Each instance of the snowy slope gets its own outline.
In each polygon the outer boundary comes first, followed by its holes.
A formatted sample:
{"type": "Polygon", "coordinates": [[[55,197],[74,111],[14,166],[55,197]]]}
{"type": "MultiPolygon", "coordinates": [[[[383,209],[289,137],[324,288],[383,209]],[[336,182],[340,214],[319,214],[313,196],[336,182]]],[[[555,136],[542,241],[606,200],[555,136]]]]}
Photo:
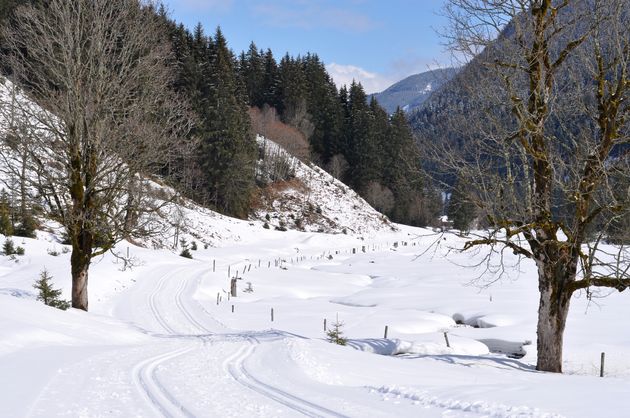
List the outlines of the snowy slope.
{"type": "Polygon", "coordinates": [[[368,234],[378,231],[396,230],[396,228],[388,219],[373,208],[353,190],[314,164],[307,165],[291,155],[271,140],[259,136],[257,139],[259,146],[264,148],[267,152],[278,153],[288,159],[294,170],[294,177],[287,181],[274,183],[264,189],[260,195],[258,206],[251,218],[266,223],[272,228],[282,228],[316,232],[356,234],[368,234]]]}

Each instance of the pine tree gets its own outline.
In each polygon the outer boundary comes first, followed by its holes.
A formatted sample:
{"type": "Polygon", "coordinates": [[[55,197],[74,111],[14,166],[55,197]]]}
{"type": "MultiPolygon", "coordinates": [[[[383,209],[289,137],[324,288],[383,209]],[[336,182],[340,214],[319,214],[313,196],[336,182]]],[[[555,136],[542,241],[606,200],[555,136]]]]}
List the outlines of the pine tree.
{"type": "Polygon", "coordinates": [[[40,273],[40,277],[33,286],[38,292],[37,300],[43,301],[46,305],[63,310],[67,310],[70,306],[70,302],[60,299],[62,291],[61,289],[55,289],[52,285],[51,280],[52,278],[45,269],[40,273]]]}
{"type": "Polygon", "coordinates": [[[279,87],[280,79],[278,67],[275,59],[270,49],[267,49],[264,55],[263,61],[264,69],[264,74],[262,82],[262,100],[263,104],[267,104],[272,107],[278,109],[280,101],[279,94],[279,87]]]}
{"type": "Polygon", "coordinates": [[[247,53],[242,53],[239,64],[239,71],[242,84],[245,86],[245,91],[251,106],[262,107],[265,101],[264,83],[265,79],[265,63],[263,60],[262,53],[258,51],[254,42],[251,42],[247,53]]]}
{"type": "Polygon", "coordinates": [[[205,176],[210,203],[220,211],[234,216],[245,217],[249,211],[250,199],[254,184],[256,148],[247,113],[246,98],[238,82],[234,66],[234,58],[220,29],[217,28],[210,53],[211,61],[211,70],[209,80],[212,91],[205,117],[206,127],[202,140],[200,151],[200,164],[205,176]]]}
{"type": "Polygon", "coordinates": [[[472,223],[476,216],[476,212],[474,204],[470,200],[466,192],[466,184],[462,179],[458,179],[457,183],[454,187],[449,200],[447,210],[448,219],[453,222],[453,227],[463,233],[467,233],[469,230],[472,223]]]}
{"type": "Polygon", "coordinates": [[[342,329],[345,323],[340,322],[337,315],[336,321],[332,324],[332,328],[326,332],[328,341],[335,344],[344,346],[347,345],[347,338],[344,337],[342,329]]]}
{"type": "Polygon", "coordinates": [[[344,153],[349,165],[349,183],[357,191],[362,192],[366,190],[368,184],[379,177],[376,166],[377,150],[377,145],[373,130],[374,122],[374,117],[367,102],[367,97],[363,88],[360,83],[353,82],[350,87],[348,102],[348,117],[346,128],[346,148],[344,153]]]}
{"type": "Polygon", "coordinates": [[[7,193],[3,190],[2,194],[0,198],[0,234],[7,236],[11,236],[14,232],[13,225],[11,219],[9,202],[7,193]]]}
{"type": "Polygon", "coordinates": [[[16,253],[16,251],[14,243],[10,238],[6,238],[2,247],[4,255],[8,256],[12,255],[16,253]]]}

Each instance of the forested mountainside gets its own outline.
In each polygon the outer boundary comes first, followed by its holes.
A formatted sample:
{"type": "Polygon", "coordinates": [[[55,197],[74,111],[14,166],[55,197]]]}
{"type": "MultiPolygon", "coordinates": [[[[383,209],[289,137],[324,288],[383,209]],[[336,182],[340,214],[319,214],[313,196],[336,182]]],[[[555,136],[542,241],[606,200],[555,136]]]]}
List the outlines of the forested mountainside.
{"type": "MultiPolygon", "coordinates": [[[[431,183],[420,175],[420,155],[403,112],[389,116],[376,101],[368,99],[360,83],[337,89],[316,53],[295,57],[287,55],[277,60],[270,50],[260,50],[252,43],[249,50],[237,55],[229,48],[227,40],[219,28],[210,36],[199,23],[192,31],[172,20],[163,7],[152,12],[161,21],[172,48],[172,61],[176,74],[172,89],[187,99],[195,123],[187,137],[182,139],[182,148],[160,173],[190,198],[224,214],[245,218],[253,211],[256,191],[267,186],[266,182],[256,176],[257,151],[254,134],[271,134],[254,129],[250,120],[251,109],[259,108],[265,115],[272,111],[275,115],[274,123],[282,123],[295,134],[284,138],[283,146],[288,150],[301,149],[301,158],[314,162],[354,189],[371,204],[394,221],[417,225],[426,225],[433,222],[440,210],[441,202],[431,183]]],[[[3,4],[0,19],[8,19],[14,7],[29,0],[3,4]]]]}
{"type": "Polygon", "coordinates": [[[378,102],[389,114],[393,114],[398,107],[407,113],[411,113],[422,107],[422,105],[431,95],[434,91],[439,90],[441,86],[451,80],[458,72],[458,68],[441,68],[412,75],[402,80],[397,82],[382,92],[372,95],[378,102]]]}
{"type": "MultiPolygon", "coordinates": [[[[455,204],[461,210],[453,210],[451,217],[464,216],[467,222],[480,215],[484,225],[485,216],[472,209],[471,178],[462,178],[462,173],[447,156],[462,154],[462,161],[480,158],[480,164],[503,159],[497,156],[492,144],[509,144],[522,138],[525,133],[519,130],[518,120],[534,108],[523,99],[532,80],[520,73],[528,64],[514,55],[515,45],[524,39],[517,39],[520,25],[527,25],[526,16],[506,23],[499,35],[465,65],[453,78],[438,89],[415,111],[409,115],[410,124],[421,148],[427,150],[423,164],[434,180],[446,190],[460,189],[453,193],[457,200],[469,202],[455,204]]],[[[551,37],[550,56],[555,62],[547,64],[556,72],[549,103],[550,114],[542,121],[549,145],[560,158],[592,153],[601,137],[597,119],[597,107],[602,93],[625,75],[614,71],[615,66],[606,62],[615,62],[615,37],[601,33],[599,42],[602,71],[608,71],[603,86],[597,86],[597,66],[590,61],[594,42],[581,42],[592,18],[593,2],[571,2],[558,9],[557,35],[551,37]]],[[[552,211],[555,218],[567,222],[566,215],[573,207],[571,193],[558,184],[553,193],[552,211]]],[[[623,234],[630,224],[630,215],[618,215],[609,223],[604,216],[594,229],[605,228],[613,241],[623,234]]],[[[624,201],[627,197],[627,180],[618,169],[609,176],[613,192],[607,198],[601,197],[603,207],[607,201],[624,201]]],[[[610,164],[628,152],[629,144],[620,142],[612,146],[610,164]]],[[[523,156],[503,150],[508,155],[501,171],[507,176],[510,164],[517,163],[523,156]]],[[[568,179],[578,174],[569,172],[568,163],[564,173],[556,173],[568,179]]],[[[630,24],[630,17],[625,10],[619,16],[630,24]]],[[[626,124],[620,127],[620,134],[629,128],[626,124]]]]}

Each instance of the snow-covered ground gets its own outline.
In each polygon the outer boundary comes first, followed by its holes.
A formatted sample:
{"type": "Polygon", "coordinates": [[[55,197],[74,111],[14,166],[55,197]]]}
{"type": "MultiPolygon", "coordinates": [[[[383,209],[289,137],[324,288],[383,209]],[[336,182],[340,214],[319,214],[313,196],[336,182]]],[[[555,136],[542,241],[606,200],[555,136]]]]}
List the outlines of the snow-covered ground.
{"type": "Polygon", "coordinates": [[[507,271],[508,276],[485,288],[476,265],[484,254],[463,254],[449,250],[463,242],[454,235],[437,236],[430,231],[399,226],[400,230],[375,232],[361,236],[266,230],[260,224],[214,216],[215,230],[232,232],[193,252],[192,261],[178,256],[176,251],[147,249],[123,243],[116,250],[133,256],[136,266],[123,272],[110,254],[94,261],[90,278],[90,313],[55,310],[36,301],[32,284],[44,266],[69,298],[69,256],[51,234],[40,233],[39,240],[14,238],[16,244],[25,247],[27,253],[14,259],[0,255],[0,417],[191,416],[290,416],[553,417],[627,417],[630,388],[630,332],[628,295],[615,293],[601,299],[574,298],[566,332],[564,376],[534,371],[537,291],[533,266],[526,263],[507,271]],[[329,328],[338,316],[349,342],[346,348],[325,342],[324,318],[329,328]],[[238,297],[228,299],[229,274],[238,277],[238,297]],[[600,352],[606,352],[606,378],[598,378],[600,352]],[[388,339],[382,338],[387,325],[388,339]],[[445,331],[451,347],[446,347],[445,331]]]}

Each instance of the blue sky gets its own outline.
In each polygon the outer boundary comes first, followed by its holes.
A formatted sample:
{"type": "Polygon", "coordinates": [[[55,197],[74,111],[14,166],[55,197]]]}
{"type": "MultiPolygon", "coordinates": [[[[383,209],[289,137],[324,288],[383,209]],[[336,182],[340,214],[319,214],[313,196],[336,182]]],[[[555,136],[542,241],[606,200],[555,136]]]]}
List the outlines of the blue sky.
{"type": "Polygon", "coordinates": [[[409,75],[424,71],[437,64],[444,65],[450,62],[449,54],[444,49],[435,30],[444,27],[445,21],[438,13],[444,0],[271,0],[264,1],[246,0],[164,0],[173,18],[191,28],[199,21],[211,33],[220,25],[232,49],[237,53],[249,46],[250,41],[254,41],[259,48],[271,48],[277,59],[288,52],[292,55],[316,52],[327,65],[329,71],[337,84],[348,83],[354,78],[362,82],[368,92],[376,92],[409,75]]]}

